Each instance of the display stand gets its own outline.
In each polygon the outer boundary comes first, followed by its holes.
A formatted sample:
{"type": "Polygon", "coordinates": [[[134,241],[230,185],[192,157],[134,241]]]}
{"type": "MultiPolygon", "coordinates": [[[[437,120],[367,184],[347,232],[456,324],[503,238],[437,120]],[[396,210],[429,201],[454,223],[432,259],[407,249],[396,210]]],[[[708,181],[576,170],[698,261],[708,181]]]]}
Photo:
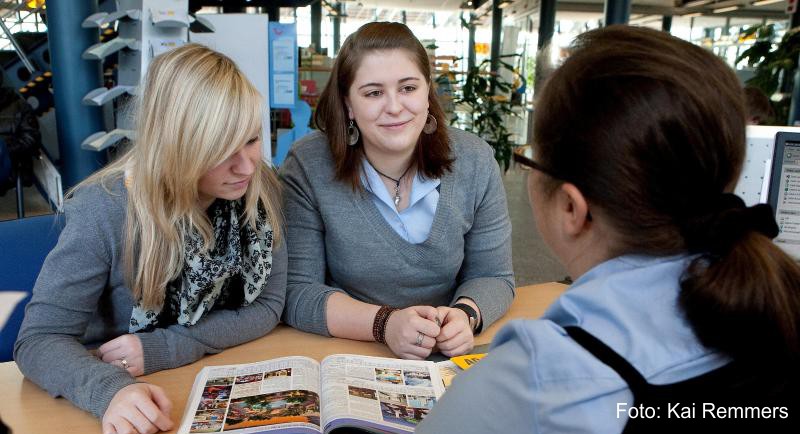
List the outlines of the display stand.
{"type": "MultiPolygon", "coordinates": [[[[118,10],[110,13],[102,12],[87,17],[82,24],[83,27],[101,27],[117,25],[118,36],[112,40],[92,46],[84,52],[83,57],[87,59],[103,59],[117,52],[118,58],[117,85],[111,88],[101,87],[88,92],[83,99],[84,104],[94,106],[103,106],[125,95],[136,95],[140,81],[153,58],[162,53],[182,45],[188,41],[188,28],[192,19],[188,13],[188,0],[117,0],[118,10]]],[[[116,128],[108,132],[104,131],[96,132],[85,139],[82,144],[83,149],[100,151],[117,145],[122,139],[133,139],[133,119],[121,113],[125,104],[118,104],[115,108],[116,128]]]]}

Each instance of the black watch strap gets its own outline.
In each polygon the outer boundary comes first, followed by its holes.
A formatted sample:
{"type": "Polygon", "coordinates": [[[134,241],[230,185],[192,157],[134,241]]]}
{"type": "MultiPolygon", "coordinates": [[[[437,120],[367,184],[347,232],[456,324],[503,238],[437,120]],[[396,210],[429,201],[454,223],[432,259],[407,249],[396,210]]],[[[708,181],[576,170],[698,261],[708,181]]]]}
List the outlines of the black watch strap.
{"type": "Polygon", "coordinates": [[[478,322],[478,314],[476,310],[472,307],[464,303],[456,303],[451,307],[461,310],[466,313],[469,319],[469,323],[473,333],[476,333],[479,325],[478,322]]]}

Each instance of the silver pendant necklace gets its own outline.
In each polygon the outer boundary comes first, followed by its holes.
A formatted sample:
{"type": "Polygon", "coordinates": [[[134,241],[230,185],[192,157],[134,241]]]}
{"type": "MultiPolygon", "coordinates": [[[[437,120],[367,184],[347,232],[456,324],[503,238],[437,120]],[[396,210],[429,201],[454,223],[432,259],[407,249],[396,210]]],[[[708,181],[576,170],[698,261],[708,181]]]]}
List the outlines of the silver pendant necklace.
{"type": "Polygon", "coordinates": [[[392,181],[395,183],[395,188],[394,201],[395,207],[398,207],[401,199],[400,192],[400,182],[405,176],[411,168],[412,164],[409,165],[400,177],[396,179],[389,176],[385,174],[380,171],[370,162],[374,169],[379,175],[392,181]]]}

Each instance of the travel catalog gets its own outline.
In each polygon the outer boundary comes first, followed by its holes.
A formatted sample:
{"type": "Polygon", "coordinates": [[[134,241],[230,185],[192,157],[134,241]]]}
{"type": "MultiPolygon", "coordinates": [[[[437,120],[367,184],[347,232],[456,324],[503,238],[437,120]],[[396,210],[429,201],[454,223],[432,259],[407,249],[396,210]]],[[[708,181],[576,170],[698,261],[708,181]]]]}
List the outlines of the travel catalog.
{"type": "Polygon", "coordinates": [[[340,428],[358,428],[367,432],[382,433],[411,433],[445,391],[439,367],[433,362],[351,355],[331,355],[320,362],[306,357],[287,357],[249,364],[204,367],[197,376],[187,404],[187,409],[178,434],[209,433],[331,433],[340,428]]]}

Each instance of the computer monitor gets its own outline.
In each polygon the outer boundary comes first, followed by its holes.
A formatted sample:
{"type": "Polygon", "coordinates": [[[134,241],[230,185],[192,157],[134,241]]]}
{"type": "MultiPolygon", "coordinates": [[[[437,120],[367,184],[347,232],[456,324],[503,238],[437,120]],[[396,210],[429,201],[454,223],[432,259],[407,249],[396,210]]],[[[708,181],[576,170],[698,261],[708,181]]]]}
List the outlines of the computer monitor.
{"type": "Polygon", "coordinates": [[[800,133],[792,132],[779,132],[776,136],[769,187],[769,194],[768,203],[772,206],[780,231],[775,243],[796,260],[800,260],[800,133]]]}
{"type": "Polygon", "coordinates": [[[746,131],[746,148],[745,159],[739,179],[733,192],[743,199],[748,207],[761,203],[767,203],[771,170],[776,136],[780,132],[787,132],[800,133],[800,128],[783,126],[766,126],[748,125],[746,131]]]}

